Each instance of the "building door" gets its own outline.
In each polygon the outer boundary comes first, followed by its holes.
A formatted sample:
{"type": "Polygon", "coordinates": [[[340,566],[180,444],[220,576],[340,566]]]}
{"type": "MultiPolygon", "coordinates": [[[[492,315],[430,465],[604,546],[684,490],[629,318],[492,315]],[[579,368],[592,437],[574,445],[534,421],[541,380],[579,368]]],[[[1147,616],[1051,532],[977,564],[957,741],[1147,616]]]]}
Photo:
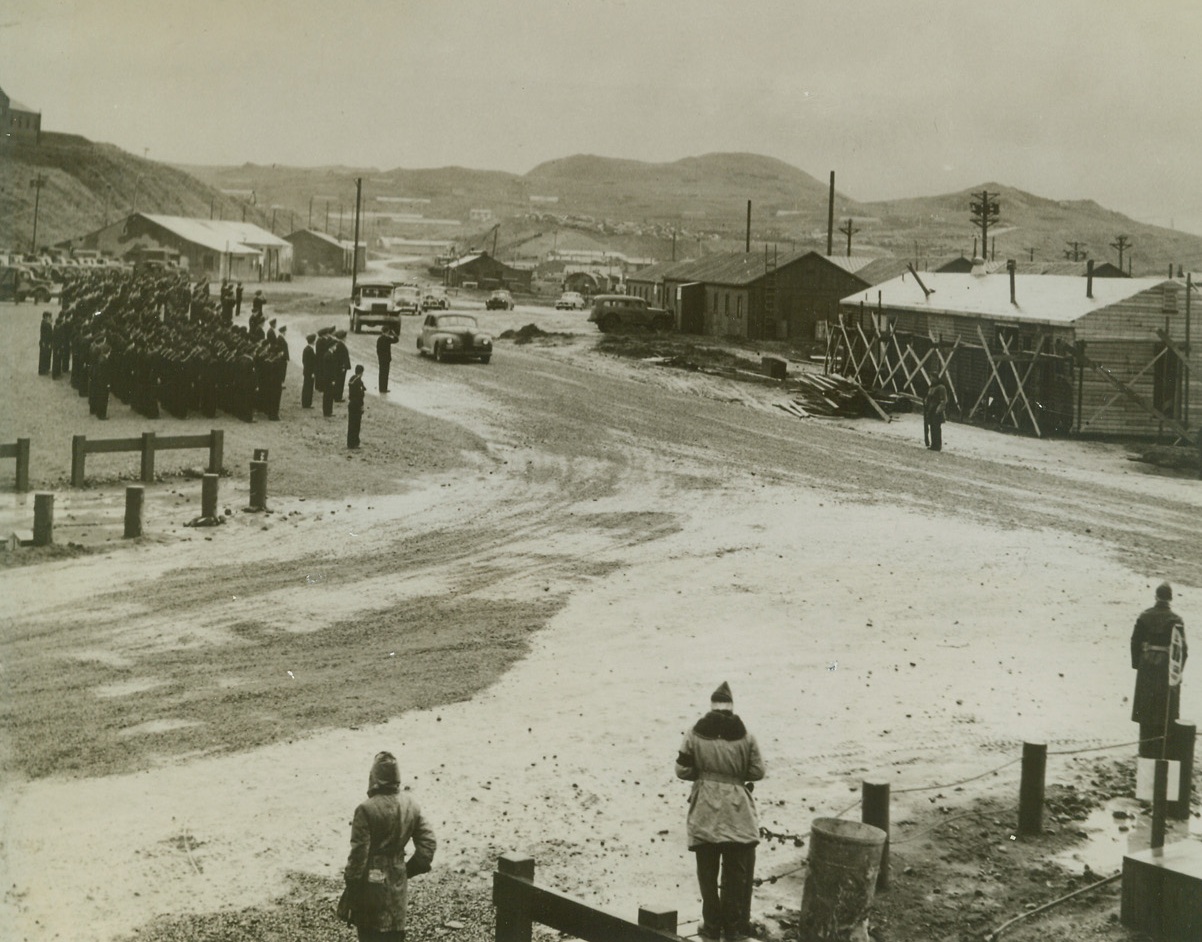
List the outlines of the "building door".
{"type": "Polygon", "coordinates": [[[703,283],[688,283],[677,287],[679,319],[679,328],[682,333],[704,334],[705,312],[705,292],[703,283]]]}

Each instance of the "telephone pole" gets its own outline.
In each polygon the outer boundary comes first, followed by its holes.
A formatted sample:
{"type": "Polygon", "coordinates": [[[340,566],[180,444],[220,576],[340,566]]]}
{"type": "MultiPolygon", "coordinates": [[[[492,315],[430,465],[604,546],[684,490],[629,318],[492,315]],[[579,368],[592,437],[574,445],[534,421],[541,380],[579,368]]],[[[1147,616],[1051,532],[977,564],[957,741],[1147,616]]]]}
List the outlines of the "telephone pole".
{"type": "Polygon", "coordinates": [[[1126,235],[1118,235],[1114,243],[1110,243],[1110,247],[1116,249],[1119,255],[1119,261],[1118,266],[1121,272],[1123,265],[1123,259],[1125,250],[1131,248],[1131,243],[1126,235]]]}
{"type": "Polygon", "coordinates": [[[839,227],[839,231],[847,236],[847,257],[851,257],[852,236],[860,231],[858,228],[854,228],[852,219],[848,217],[846,224],[839,227]]]}
{"type": "Polygon", "coordinates": [[[46,177],[42,174],[38,174],[34,180],[30,181],[30,187],[35,188],[35,201],[31,242],[31,252],[36,253],[37,249],[36,239],[40,200],[40,192],[43,186],[48,182],[46,177]]]}
{"type": "Polygon", "coordinates": [[[982,258],[988,250],[988,231],[990,225],[998,222],[1000,217],[1000,204],[997,199],[998,194],[983,190],[978,193],[971,194],[970,207],[975,226],[981,230],[981,246],[982,258]]]}
{"type": "Polygon", "coordinates": [[[362,178],[356,178],[356,196],[354,226],[354,237],[352,259],[352,299],[357,291],[358,247],[360,231],[360,216],[361,190],[362,178]]]}
{"type": "Polygon", "coordinates": [[[1065,244],[1071,247],[1071,251],[1066,249],[1065,254],[1065,258],[1074,262],[1082,260],[1085,256],[1084,250],[1087,244],[1082,242],[1074,241],[1069,241],[1065,244]]]}

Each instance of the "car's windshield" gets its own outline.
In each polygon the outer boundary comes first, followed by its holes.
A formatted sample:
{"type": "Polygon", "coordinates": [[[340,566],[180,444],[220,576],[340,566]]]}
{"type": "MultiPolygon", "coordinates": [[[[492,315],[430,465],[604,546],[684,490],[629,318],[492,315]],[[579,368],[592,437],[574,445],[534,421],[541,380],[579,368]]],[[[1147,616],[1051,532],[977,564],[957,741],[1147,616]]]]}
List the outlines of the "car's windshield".
{"type": "Polygon", "coordinates": [[[378,286],[370,285],[361,287],[361,296],[369,298],[388,298],[391,292],[389,286],[378,286]]]}
{"type": "Polygon", "coordinates": [[[477,321],[469,315],[445,315],[438,318],[436,323],[438,327],[477,327],[477,321]]]}

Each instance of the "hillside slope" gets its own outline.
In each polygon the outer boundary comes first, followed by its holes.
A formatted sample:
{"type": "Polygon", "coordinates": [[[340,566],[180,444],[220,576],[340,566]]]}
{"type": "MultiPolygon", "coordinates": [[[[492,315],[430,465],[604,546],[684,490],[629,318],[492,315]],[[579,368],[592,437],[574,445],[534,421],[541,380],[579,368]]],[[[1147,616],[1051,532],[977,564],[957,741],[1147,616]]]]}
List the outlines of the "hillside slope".
{"type": "MultiPolygon", "coordinates": [[[[76,135],[43,132],[39,143],[17,139],[0,148],[0,246],[30,249],[34,226],[35,190],[30,183],[40,176],[46,179],[37,202],[37,244],[42,247],[91,231],[136,209],[174,215],[209,217],[211,211],[229,218],[242,218],[241,203],[224,196],[192,175],[169,165],[137,157],[113,145],[96,143],[76,135]]],[[[265,214],[249,206],[247,220],[261,222],[265,214]]]]}

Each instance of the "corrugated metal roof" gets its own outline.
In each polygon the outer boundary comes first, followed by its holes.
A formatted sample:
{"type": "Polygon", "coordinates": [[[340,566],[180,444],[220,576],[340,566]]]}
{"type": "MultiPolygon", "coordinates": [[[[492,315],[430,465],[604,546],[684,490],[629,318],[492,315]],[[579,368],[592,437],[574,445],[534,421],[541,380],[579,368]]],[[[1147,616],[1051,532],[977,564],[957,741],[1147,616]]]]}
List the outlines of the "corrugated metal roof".
{"type": "Polygon", "coordinates": [[[485,253],[477,253],[465,256],[448,263],[445,267],[449,269],[457,268],[471,263],[484,256],[485,253]]]}
{"type": "Polygon", "coordinates": [[[690,259],[686,260],[670,260],[656,263],[627,274],[627,281],[654,283],[671,274],[677,268],[690,264],[695,260],[690,259]]]}
{"type": "MultiPolygon", "coordinates": [[[[747,253],[723,253],[707,256],[690,262],[682,263],[681,267],[672,271],[670,276],[673,281],[696,282],[728,286],[744,286],[756,281],[766,275],[765,256],[762,251],[747,253]]],[[[806,252],[777,253],[775,268],[779,269],[803,256],[806,252]]]]}
{"type": "Polygon", "coordinates": [[[248,247],[272,247],[281,248],[290,247],[290,243],[252,223],[171,216],[141,213],[140,215],[187,241],[221,252],[237,254],[257,254],[256,250],[248,247]],[[249,250],[241,251],[240,246],[249,250]]]}
{"type": "Polygon", "coordinates": [[[898,277],[903,273],[907,271],[909,263],[907,259],[892,257],[872,258],[868,264],[857,269],[852,274],[871,285],[878,285],[898,277]]]}
{"type": "Polygon", "coordinates": [[[1100,278],[1093,281],[1093,298],[1086,297],[1086,280],[1076,276],[1050,275],[1016,276],[1016,304],[1011,304],[1008,272],[981,275],[929,272],[920,273],[921,281],[932,293],[928,298],[913,276],[908,273],[863,292],[858,292],[841,300],[841,304],[875,307],[879,290],[883,307],[920,312],[978,316],[991,319],[1062,325],[1070,324],[1095,311],[1123,301],[1164,282],[1164,278],[1100,278]]]}

